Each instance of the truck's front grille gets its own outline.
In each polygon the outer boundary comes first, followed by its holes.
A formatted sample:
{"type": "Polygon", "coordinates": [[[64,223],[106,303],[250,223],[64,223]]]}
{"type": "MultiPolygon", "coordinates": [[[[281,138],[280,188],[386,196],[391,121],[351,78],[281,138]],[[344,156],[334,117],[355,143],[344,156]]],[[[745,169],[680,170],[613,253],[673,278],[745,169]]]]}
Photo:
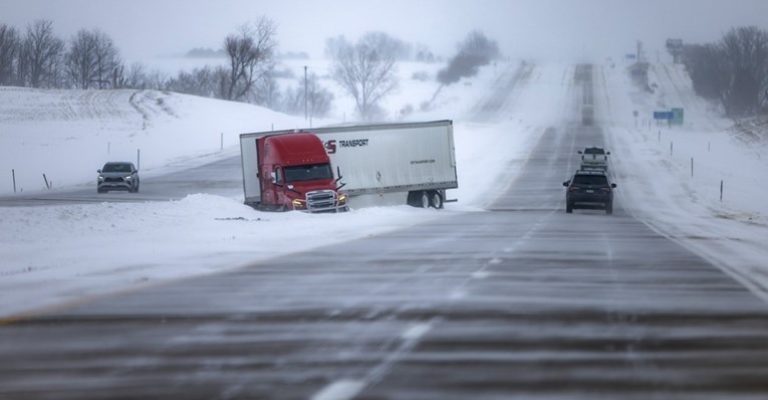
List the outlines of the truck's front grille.
{"type": "Polygon", "coordinates": [[[317,191],[311,191],[306,194],[307,208],[308,211],[317,211],[327,209],[331,209],[335,207],[336,203],[336,192],[329,190],[321,190],[317,191]]]}

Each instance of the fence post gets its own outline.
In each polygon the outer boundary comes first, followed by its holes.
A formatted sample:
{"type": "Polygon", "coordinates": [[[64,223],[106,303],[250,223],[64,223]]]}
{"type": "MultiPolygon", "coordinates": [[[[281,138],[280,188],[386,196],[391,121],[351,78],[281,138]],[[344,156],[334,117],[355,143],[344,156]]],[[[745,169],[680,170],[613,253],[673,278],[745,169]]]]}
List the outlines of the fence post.
{"type": "Polygon", "coordinates": [[[670,156],[674,155],[673,154],[673,141],[670,141],[670,156]]]}
{"type": "Polygon", "coordinates": [[[12,174],[13,188],[15,194],[17,192],[16,185],[15,173],[15,169],[12,169],[12,174]]]}
{"type": "Polygon", "coordinates": [[[691,157],[690,167],[691,171],[691,176],[693,179],[694,175],[694,159],[695,158],[691,157]]]}
{"type": "Polygon", "coordinates": [[[224,134],[222,133],[220,133],[220,151],[223,151],[224,134]]]}
{"type": "Polygon", "coordinates": [[[720,185],[720,202],[724,201],[723,200],[724,182],[725,181],[721,180],[720,185]]]}
{"type": "Polygon", "coordinates": [[[107,149],[108,155],[111,154],[111,142],[108,142],[107,149]]]}
{"type": "Polygon", "coordinates": [[[657,140],[660,144],[661,134],[661,130],[658,130],[658,138],[657,140]]]}
{"type": "Polygon", "coordinates": [[[140,154],[140,149],[137,149],[137,164],[136,166],[137,170],[140,170],[140,158],[141,152],[140,154]]]}

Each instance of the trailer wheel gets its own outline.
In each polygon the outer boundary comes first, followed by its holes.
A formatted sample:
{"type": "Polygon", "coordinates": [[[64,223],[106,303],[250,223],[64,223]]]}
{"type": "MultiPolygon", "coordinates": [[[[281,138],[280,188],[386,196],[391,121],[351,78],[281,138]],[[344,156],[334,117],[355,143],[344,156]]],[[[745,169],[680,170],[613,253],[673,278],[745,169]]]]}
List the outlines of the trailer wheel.
{"type": "Polygon", "coordinates": [[[429,208],[430,204],[430,197],[426,191],[422,191],[421,193],[420,200],[420,207],[423,208],[429,208]]]}
{"type": "Polygon", "coordinates": [[[444,205],[443,203],[443,199],[441,193],[438,191],[431,191],[429,195],[430,199],[430,206],[436,209],[442,209],[444,205]]]}

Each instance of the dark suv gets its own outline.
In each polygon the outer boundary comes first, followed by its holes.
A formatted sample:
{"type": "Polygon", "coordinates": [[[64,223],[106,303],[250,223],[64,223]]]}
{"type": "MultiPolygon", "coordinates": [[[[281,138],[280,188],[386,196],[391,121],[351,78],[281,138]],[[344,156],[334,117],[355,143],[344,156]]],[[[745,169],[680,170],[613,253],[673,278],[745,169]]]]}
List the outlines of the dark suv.
{"type": "Polygon", "coordinates": [[[566,198],[566,212],[571,214],[573,209],[578,208],[593,208],[604,209],[607,214],[612,214],[613,208],[613,188],[617,188],[615,183],[609,183],[608,178],[604,172],[592,170],[579,170],[574,175],[572,179],[563,183],[563,186],[567,187],[566,198]]]}
{"type": "Polygon", "coordinates": [[[126,190],[134,193],[139,191],[139,180],[138,171],[132,163],[128,162],[109,162],[104,165],[102,169],[97,170],[98,174],[97,183],[97,193],[103,193],[112,190],[126,190]]]}

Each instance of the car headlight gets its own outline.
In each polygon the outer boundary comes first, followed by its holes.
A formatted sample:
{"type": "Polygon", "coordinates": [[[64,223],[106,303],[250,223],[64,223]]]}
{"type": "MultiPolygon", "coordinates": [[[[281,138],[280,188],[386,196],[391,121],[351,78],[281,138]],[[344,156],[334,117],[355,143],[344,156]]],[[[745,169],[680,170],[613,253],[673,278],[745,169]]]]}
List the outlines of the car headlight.
{"type": "Polygon", "coordinates": [[[338,197],[338,202],[341,204],[345,204],[347,200],[347,195],[345,194],[340,194],[338,197]]]}
{"type": "Polygon", "coordinates": [[[104,177],[102,176],[98,176],[98,181],[103,181],[104,179],[104,177]]]}
{"type": "Polygon", "coordinates": [[[131,180],[133,177],[129,175],[130,176],[126,176],[125,179],[127,180],[131,180]]]}

